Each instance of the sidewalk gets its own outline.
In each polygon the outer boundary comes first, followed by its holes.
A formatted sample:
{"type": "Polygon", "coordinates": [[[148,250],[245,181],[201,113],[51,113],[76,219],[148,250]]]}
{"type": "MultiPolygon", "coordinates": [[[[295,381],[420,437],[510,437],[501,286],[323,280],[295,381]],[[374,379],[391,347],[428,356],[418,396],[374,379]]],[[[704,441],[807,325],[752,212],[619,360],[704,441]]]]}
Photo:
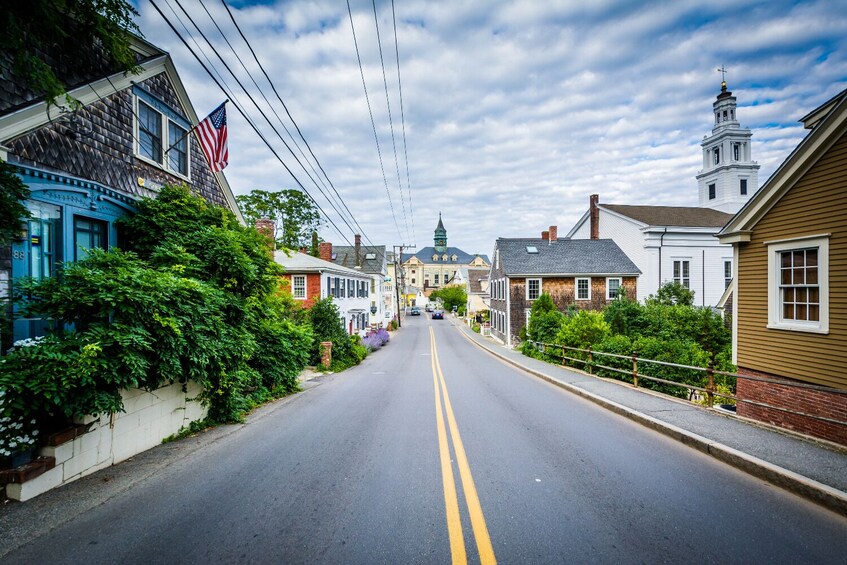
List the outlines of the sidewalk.
{"type": "Polygon", "coordinates": [[[527,357],[491,339],[478,335],[459,320],[450,318],[451,323],[475,344],[507,362],[604,407],[649,427],[749,473],[847,516],[847,452],[798,436],[680,400],[635,388],[623,382],[601,378],[527,357]]]}

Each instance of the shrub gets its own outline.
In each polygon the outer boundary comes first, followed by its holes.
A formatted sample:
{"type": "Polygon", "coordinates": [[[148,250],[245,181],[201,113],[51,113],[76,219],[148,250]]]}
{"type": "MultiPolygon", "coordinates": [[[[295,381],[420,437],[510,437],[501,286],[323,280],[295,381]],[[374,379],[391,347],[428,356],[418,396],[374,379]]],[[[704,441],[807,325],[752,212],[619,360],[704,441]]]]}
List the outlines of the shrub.
{"type": "Polygon", "coordinates": [[[565,315],[557,310],[555,305],[552,299],[548,293],[542,293],[537,300],[533,303],[530,315],[529,325],[524,331],[522,328],[522,340],[528,339],[543,343],[553,343],[556,339],[557,334],[566,320],[565,315]]]}
{"type": "Polygon", "coordinates": [[[154,389],[166,384],[192,380],[203,386],[201,400],[209,406],[209,422],[237,421],[256,403],[297,389],[296,377],[308,358],[312,332],[289,314],[294,311],[291,300],[276,294],[279,270],[258,234],[239,225],[232,213],[191,194],[186,187],[163,187],[158,198],[141,200],[138,215],[123,221],[127,243],[136,252],[90,250],[85,260],[63,266],[60,277],[22,283],[18,289],[23,314],[55,320],[52,335],[38,342],[38,346],[15,349],[0,363],[0,388],[7,390],[14,412],[44,421],[122,410],[120,391],[127,388],[154,389]]]}
{"type": "Polygon", "coordinates": [[[602,313],[594,311],[580,310],[574,315],[566,319],[556,337],[556,343],[571,347],[586,348],[602,341],[612,334],[610,328],[605,320],[602,313]]]}

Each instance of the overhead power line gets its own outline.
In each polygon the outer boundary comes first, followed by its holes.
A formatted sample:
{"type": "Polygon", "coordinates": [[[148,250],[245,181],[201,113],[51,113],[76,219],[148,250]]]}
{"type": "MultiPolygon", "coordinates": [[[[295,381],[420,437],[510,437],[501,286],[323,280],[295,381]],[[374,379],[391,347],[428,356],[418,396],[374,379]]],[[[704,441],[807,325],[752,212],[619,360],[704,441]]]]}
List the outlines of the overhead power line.
{"type": "MultiPolygon", "coordinates": [[[[280,140],[285,146],[321,194],[326,198],[328,202],[352,232],[355,231],[345,217],[338,209],[334,202],[326,195],[288,144],[258,105],[240,80],[235,74],[202,30],[182,5],[180,0],[175,0],[177,4],[200,35],[212,51],[222,63],[224,67],[235,80],[238,85],[265,120],[280,140]]],[[[228,42],[224,36],[224,40],[228,42]]]]}
{"type": "Polygon", "coordinates": [[[324,178],[317,172],[299,144],[265,95],[263,89],[259,86],[235,49],[201,0],[201,4],[209,17],[236,57],[244,70],[250,77],[254,85],[258,90],[302,156],[325,189],[331,189],[335,195],[337,201],[344,209],[365,239],[373,246],[374,245],[354,216],[327,174],[302,132],[276,88],[276,87],[258,57],[250,42],[244,34],[225,0],[220,0],[242,40],[249,50],[253,58],[273,92],[298,134],[324,178]]]}
{"type": "MultiPolygon", "coordinates": [[[[332,226],[343,240],[352,245],[350,241],[339,228],[327,213],[323,209],[314,197],[307,189],[281,157],[276,150],[238,102],[235,96],[232,95],[224,85],[223,79],[219,79],[201,59],[199,55],[195,52],[169,19],[165,15],[154,0],[150,0],[152,5],[185,46],[216,84],[230,99],[233,105],[253,129],[268,148],[291,176],[297,184],[312,201],[321,213],[332,226]]],[[[252,96],[245,90],[247,96],[258,110],[259,108],[252,96]]],[[[266,117],[266,120],[278,136],[282,139],[278,132],[266,117]]],[[[212,50],[220,57],[215,50],[214,47],[209,44],[212,50]]],[[[293,155],[293,153],[286,143],[286,146],[293,155]]],[[[208,60],[204,53],[204,57],[208,60]]]]}
{"type": "Polygon", "coordinates": [[[411,187],[407,146],[402,88],[400,73],[400,68],[399,49],[394,0],[391,0],[395,47],[395,53],[397,68],[398,87],[401,119],[403,142],[403,149],[404,153],[407,185],[407,196],[409,204],[409,214],[412,224],[412,242],[416,241],[416,234],[412,204],[411,193],[411,187]]]}
{"type": "Polygon", "coordinates": [[[375,0],[372,0],[374,18],[378,49],[380,58],[385,94],[394,158],[399,190],[407,237],[411,238],[409,230],[408,216],[406,213],[405,201],[403,197],[403,190],[396,145],[388,86],[384,59],[375,0]]]}
{"type": "Polygon", "coordinates": [[[369,112],[376,144],[377,148],[380,166],[391,211],[396,230],[401,241],[404,239],[401,233],[387,181],[385,172],[383,159],[372,109],[369,98],[357,39],[349,0],[347,0],[347,6],[356,53],[361,76],[367,105],[369,112]]]}

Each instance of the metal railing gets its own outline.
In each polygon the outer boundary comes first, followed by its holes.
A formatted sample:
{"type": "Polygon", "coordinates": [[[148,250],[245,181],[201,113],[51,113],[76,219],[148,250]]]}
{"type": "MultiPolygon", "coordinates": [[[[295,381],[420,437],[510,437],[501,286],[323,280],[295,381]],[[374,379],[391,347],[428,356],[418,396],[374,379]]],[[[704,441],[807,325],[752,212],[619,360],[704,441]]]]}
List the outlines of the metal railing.
{"type": "Polygon", "coordinates": [[[814,414],[807,413],[748,399],[738,398],[736,394],[718,390],[715,376],[724,377],[722,384],[727,385],[729,379],[735,380],[742,379],[788,387],[811,390],[847,396],[847,391],[819,385],[791,382],[716,370],[711,360],[706,368],[643,358],[633,351],[631,355],[624,355],[594,350],[590,348],[585,349],[528,340],[537,350],[547,355],[547,349],[559,349],[562,353],[556,357],[561,359],[561,365],[566,366],[567,362],[584,364],[587,374],[595,374],[596,368],[630,377],[634,386],[638,388],[640,379],[689,390],[689,401],[693,398],[695,392],[705,394],[707,407],[713,408],[715,398],[724,398],[766,408],[847,427],[847,422],[814,414]],[[640,371],[645,366],[661,366],[705,373],[705,386],[698,385],[651,376],[640,371]],[[595,356],[631,361],[631,368],[615,367],[595,361],[595,356]],[[586,354],[586,358],[576,357],[571,352],[586,354]]]}

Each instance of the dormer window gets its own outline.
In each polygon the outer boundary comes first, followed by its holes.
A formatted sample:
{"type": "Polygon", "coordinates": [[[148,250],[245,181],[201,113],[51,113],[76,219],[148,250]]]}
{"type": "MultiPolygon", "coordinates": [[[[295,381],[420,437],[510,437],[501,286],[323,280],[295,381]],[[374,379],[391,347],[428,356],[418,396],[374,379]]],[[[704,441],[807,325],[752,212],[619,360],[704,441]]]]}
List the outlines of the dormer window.
{"type": "Polygon", "coordinates": [[[446,261],[448,260],[448,256],[446,254],[442,255],[442,261],[446,261]]]}
{"type": "Polygon", "coordinates": [[[456,262],[458,258],[457,255],[454,254],[451,259],[452,259],[453,262],[456,262]]]}
{"type": "Polygon", "coordinates": [[[432,257],[433,262],[438,260],[438,256],[439,255],[435,254],[432,257]]]}
{"type": "Polygon", "coordinates": [[[368,260],[372,260],[376,259],[376,254],[372,253],[368,253],[365,255],[365,259],[368,260]]]}
{"type": "Polygon", "coordinates": [[[189,178],[189,140],[188,129],[177,121],[184,121],[176,115],[172,110],[168,110],[160,103],[149,102],[136,97],[137,110],[135,117],[135,135],[136,141],[135,154],[144,160],[183,177],[189,178]]]}

